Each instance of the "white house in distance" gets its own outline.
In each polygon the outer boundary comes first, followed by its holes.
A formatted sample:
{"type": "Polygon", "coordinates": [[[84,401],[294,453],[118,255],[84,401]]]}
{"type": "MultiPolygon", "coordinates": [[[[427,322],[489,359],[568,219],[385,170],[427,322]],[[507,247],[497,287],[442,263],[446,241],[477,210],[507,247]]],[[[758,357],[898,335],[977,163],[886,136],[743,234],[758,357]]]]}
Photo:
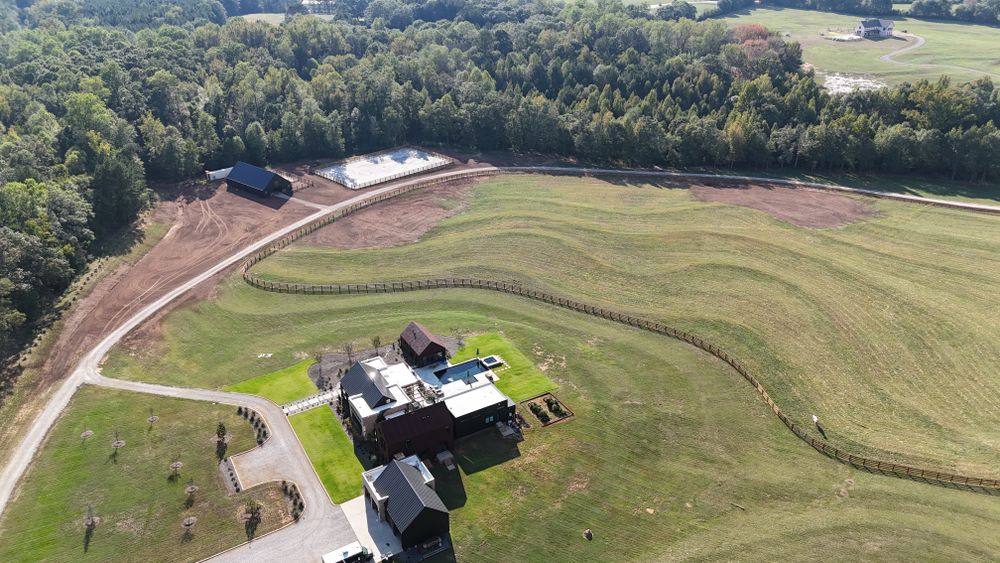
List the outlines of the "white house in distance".
{"type": "Polygon", "coordinates": [[[894,23],[892,20],[877,19],[864,19],[856,26],[855,35],[866,38],[879,37],[893,37],[894,23]]]}

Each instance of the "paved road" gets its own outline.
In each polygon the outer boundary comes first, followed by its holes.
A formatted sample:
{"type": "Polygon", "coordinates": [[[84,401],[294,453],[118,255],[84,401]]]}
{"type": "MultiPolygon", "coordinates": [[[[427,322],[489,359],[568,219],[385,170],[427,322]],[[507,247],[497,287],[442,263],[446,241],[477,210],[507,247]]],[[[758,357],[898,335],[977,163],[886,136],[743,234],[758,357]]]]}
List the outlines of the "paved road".
{"type": "Polygon", "coordinates": [[[900,36],[907,37],[912,37],[916,39],[916,43],[896,50],[879,57],[880,61],[893,64],[907,66],[926,68],[940,68],[958,70],[976,73],[996,78],[1000,78],[1000,74],[993,73],[979,69],[969,67],[954,65],[931,63],[912,63],[894,60],[896,56],[915,50],[923,46],[927,42],[923,37],[913,34],[902,34],[901,32],[900,36]]]}
{"type": "MultiPolygon", "coordinates": [[[[330,213],[376,195],[410,184],[467,175],[471,170],[461,169],[422,176],[411,180],[395,182],[331,206],[320,206],[318,211],[251,244],[205,271],[186,281],[138,312],[109,334],[85,356],[55,392],[0,472],[0,512],[5,509],[18,482],[27,469],[39,446],[79,386],[85,382],[135,391],[233,404],[260,405],[259,411],[267,417],[272,429],[272,442],[265,447],[283,457],[289,468],[290,479],[300,484],[306,506],[302,521],[280,532],[257,540],[252,544],[221,555],[219,560],[296,560],[309,559],[318,549],[335,549],[341,540],[353,535],[340,510],[331,502],[279,407],[256,397],[214,391],[175,388],[114,380],[100,375],[99,363],[111,348],[130,331],[182,294],[253,253],[301,227],[330,213]]],[[[860,194],[983,212],[1000,213],[1000,206],[996,206],[941,200],[815,183],[737,175],[696,174],[659,171],[551,166],[503,167],[482,166],[476,171],[484,176],[503,172],[583,174],[675,178],[708,178],[767,183],[860,194]]]]}

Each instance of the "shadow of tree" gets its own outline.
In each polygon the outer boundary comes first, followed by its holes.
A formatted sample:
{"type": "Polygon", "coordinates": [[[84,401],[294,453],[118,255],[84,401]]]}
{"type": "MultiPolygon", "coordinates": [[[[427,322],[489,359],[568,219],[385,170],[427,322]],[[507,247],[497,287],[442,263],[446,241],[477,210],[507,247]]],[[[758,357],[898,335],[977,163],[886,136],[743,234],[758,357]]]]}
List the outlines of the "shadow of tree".
{"type": "Polygon", "coordinates": [[[188,529],[183,532],[183,533],[181,537],[181,541],[182,543],[186,543],[191,541],[194,539],[194,535],[192,530],[188,529]]]}
{"type": "Polygon", "coordinates": [[[258,516],[256,517],[252,517],[245,522],[245,531],[248,542],[254,539],[257,528],[260,523],[260,517],[258,516]]]}
{"type": "Polygon", "coordinates": [[[83,549],[85,553],[87,553],[95,530],[95,526],[91,525],[85,527],[85,533],[83,541],[83,549]]]}

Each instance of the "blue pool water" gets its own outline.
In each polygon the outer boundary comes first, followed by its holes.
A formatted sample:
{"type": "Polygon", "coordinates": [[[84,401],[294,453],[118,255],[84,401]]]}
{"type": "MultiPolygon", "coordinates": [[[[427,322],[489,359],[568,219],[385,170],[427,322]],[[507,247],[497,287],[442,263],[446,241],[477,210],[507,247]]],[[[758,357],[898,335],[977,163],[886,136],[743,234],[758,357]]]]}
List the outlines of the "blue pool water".
{"type": "Polygon", "coordinates": [[[499,366],[503,364],[502,360],[498,357],[494,355],[490,355],[482,359],[485,366],[491,369],[499,366]]]}
{"type": "Polygon", "coordinates": [[[488,369],[484,363],[478,359],[472,359],[450,367],[435,372],[435,376],[440,380],[441,384],[445,384],[454,381],[467,378],[483,372],[488,371],[488,369]]]}

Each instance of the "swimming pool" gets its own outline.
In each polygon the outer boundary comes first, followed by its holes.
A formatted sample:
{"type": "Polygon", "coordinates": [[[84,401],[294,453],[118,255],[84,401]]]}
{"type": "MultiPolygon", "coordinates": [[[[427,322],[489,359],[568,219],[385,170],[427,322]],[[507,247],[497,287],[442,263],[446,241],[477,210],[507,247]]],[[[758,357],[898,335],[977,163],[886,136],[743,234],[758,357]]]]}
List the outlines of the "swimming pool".
{"type": "Polygon", "coordinates": [[[491,355],[481,359],[482,361],[488,369],[493,369],[502,366],[504,362],[499,356],[491,355]]]}
{"type": "Polygon", "coordinates": [[[435,376],[439,379],[442,385],[450,382],[467,378],[489,370],[489,369],[482,361],[477,358],[463,362],[435,372],[435,376]]]}

